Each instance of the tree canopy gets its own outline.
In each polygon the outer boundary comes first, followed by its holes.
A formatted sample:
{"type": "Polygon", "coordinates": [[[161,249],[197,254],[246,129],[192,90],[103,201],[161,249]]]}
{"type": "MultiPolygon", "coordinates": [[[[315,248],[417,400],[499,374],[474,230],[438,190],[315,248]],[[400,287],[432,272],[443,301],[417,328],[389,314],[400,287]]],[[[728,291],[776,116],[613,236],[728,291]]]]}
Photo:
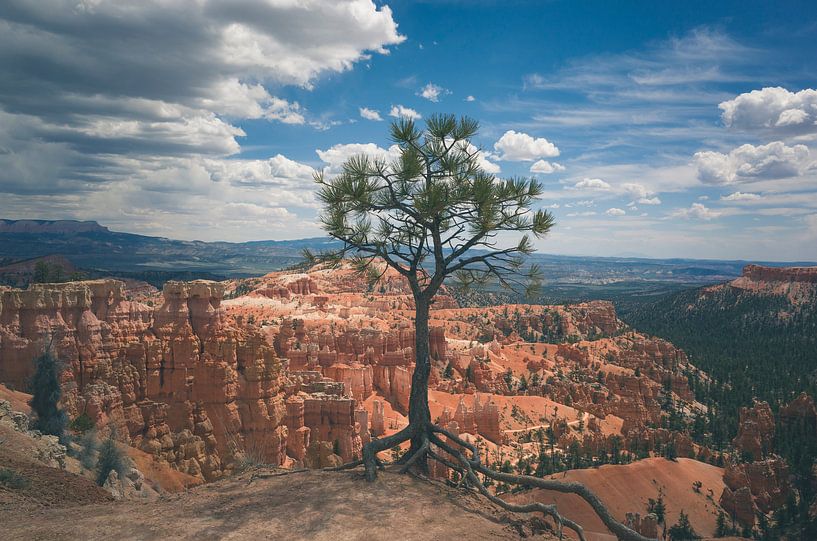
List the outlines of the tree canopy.
{"type": "Polygon", "coordinates": [[[430,300],[448,276],[454,276],[460,285],[468,286],[493,279],[508,287],[535,284],[540,270],[532,265],[522,274],[523,257],[535,251],[530,236],[543,237],[554,225],[553,215],[546,210],[531,208],[544,190],[536,178],[499,179],[481,166],[482,153],[471,141],[478,131],[478,122],[466,117],[458,119],[452,115],[435,115],[428,119],[425,130],[420,130],[412,119],[403,118],[391,124],[390,135],[400,152],[393,161],[361,155],[350,158],[337,176],[328,179],[324,172],[316,173],[316,181],[320,186],[318,196],[325,207],[320,219],[327,234],[343,243],[343,247],[332,254],[323,254],[324,258],[351,256],[358,268],[375,280],[387,269],[373,264],[380,259],[408,280],[415,298],[430,300]],[[521,238],[510,241],[509,236],[523,231],[521,238]]]}

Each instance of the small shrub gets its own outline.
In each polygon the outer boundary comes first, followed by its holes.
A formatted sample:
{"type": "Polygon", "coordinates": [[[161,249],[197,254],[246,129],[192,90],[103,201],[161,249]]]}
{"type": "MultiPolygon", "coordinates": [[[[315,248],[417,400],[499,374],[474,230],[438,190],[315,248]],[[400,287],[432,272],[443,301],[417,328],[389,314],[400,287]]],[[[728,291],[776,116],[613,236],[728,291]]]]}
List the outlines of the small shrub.
{"type": "Polygon", "coordinates": [[[95,430],[89,430],[83,434],[79,441],[80,449],[78,458],[83,468],[87,470],[93,470],[96,463],[96,456],[100,446],[100,443],[95,430]]]}
{"type": "Polygon", "coordinates": [[[0,484],[12,489],[23,489],[29,485],[29,481],[24,477],[13,470],[8,468],[0,468],[0,484]]]}
{"type": "Polygon", "coordinates": [[[69,426],[71,430],[80,434],[84,434],[89,431],[95,427],[93,420],[84,412],[72,420],[69,426]]]}
{"type": "Polygon", "coordinates": [[[117,445],[113,437],[108,437],[102,444],[99,449],[96,471],[97,471],[96,483],[100,486],[104,485],[111,471],[115,471],[120,477],[124,472],[126,465],[124,455],[117,445]]]}

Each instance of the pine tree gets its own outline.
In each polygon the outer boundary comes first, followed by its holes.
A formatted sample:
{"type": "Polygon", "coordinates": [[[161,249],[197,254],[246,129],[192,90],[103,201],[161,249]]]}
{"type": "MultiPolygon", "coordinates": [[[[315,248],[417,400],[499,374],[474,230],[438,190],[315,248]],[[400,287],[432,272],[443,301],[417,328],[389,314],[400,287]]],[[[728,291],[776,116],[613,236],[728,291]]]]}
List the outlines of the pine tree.
{"type": "Polygon", "coordinates": [[[33,278],[32,277],[34,283],[44,283],[48,282],[49,274],[49,267],[46,262],[41,260],[36,263],[34,271],[33,278]]]}
{"type": "MultiPolygon", "coordinates": [[[[496,472],[480,462],[476,447],[432,422],[428,396],[428,383],[431,370],[429,340],[430,307],[444,283],[453,281],[462,289],[494,283],[510,288],[525,289],[528,297],[541,280],[541,267],[525,264],[525,257],[535,251],[531,237],[542,238],[556,225],[552,213],[535,205],[545,189],[536,178],[500,179],[482,168],[480,150],[470,141],[477,135],[478,123],[468,118],[457,119],[454,115],[432,115],[421,130],[412,119],[402,118],[392,123],[390,134],[398,149],[392,162],[360,155],[347,159],[338,175],[329,179],[324,172],[317,172],[314,179],[320,187],[317,196],[323,205],[320,221],[328,235],[341,243],[337,250],[316,255],[306,252],[307,262],[334,265],[349,257],[354,268],[374,285],[389,269],[399,274],[409,286],[414,302],[414,366],[408,404],[408,425],[397,432],[363,445],[362,454],[366,480],[375,481],[378,468],[378,453],[407,440],[411,445],[403,460],[401,471],[427,467],[427,459],[434,459],[432,444],[454,457],[467,472],[468,479],[478,485],[477,472],[500,481],[576,493],[589,502],[599,498],[583,485],[496,472]],[[503,247],[498,244],[500,239],[521,233],[517,243],[503,247]],[[471,459],[451,447],[452,442],[470,451],[471,459]]],[[[641,539],[640,535],[618,522],[603,505],[593,505],[604,524],[620,538],[641,539]]],[[[558,514],[553,507],[537,508],[570,527],[572,522],[558,514]]],[[[516,507],[481,491],[486,498],[510,511],[516,507]]]]}
{"type": "Polygon", "coordinates": [[[678,522],[669,529],[669,536],[671,541],[692,541],[702,538],[697,534],[689,521],[688,517],[682,510],[678,522]]]}
{"type": "Polygon", "coordinates": [[[724,537],[729,533],[729,528],[726,521],[726,515],[721,511],[718,515],[716,526],[715,537],[719,538],[724,537]]]}
{"type": "Polygon", "coordinates": [[[43,433],[58,436],[62,442],[65,438],[65,430],[68,422],[66,414],[59,407],[62,392],[59,379],[60,369],[59,363],[51,351],[49,346],[35,361],[36,366],[30,387],[32,397],[29,402],[34,416],[33,427],[43,433]]]}
{"type": "Polygon", "coordinates": [[[120,477],[123,473],[125,468],[125,460],[122,452],[117,445],[112,433],[102,444],[99,449],[97,464],[97,473],[96,482],[99,486],[103,486],[111,471],[115,471],[120,477]]]}
{"type": "Polygon", "coordinates": [[[652,513],[656,516],[658,524],[663,524],[665,521],[666,510],[666,506],[663,499],[663,495],[660,491],[657,499],[648,498],[648,512],[652,513]]]}

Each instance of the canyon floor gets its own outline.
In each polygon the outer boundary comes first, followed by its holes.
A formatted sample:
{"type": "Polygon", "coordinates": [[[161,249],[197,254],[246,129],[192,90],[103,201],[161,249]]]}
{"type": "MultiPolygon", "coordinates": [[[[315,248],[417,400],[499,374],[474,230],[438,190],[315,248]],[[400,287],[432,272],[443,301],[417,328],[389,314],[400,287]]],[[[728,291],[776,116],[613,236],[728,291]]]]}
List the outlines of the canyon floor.
{"type": "MultiPolygon", "coordinates": [[[[458,491],[441,484],[394,473],[382,473],[374,484],[366,483],[359,472],[330,472],[311,471],[250,481],[250,472],[150,502],[127,501],[32,510],[22,513],[16,509],[0,509],[0,522],[3,526],[3,538],[10,540],[72,540],[247,539],[327,540],[434,539],[519,539],[522,532],[532,533],[526,523],[530,518],[508,514],[481,498],[458,491]]],[[[547,533],[537,535],[537,539],[556,539],[547,533]]]]}

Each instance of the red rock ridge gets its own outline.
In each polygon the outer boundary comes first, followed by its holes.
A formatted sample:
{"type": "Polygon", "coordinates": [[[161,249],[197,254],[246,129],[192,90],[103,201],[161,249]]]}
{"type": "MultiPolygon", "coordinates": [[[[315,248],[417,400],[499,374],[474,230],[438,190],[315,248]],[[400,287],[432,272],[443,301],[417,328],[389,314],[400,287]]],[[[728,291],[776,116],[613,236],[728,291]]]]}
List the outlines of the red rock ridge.
{"type": "Polygon", "coordinates": [[[755,281],[778,282],[798,282],[817,283],[817,267],[771,267],[749,264],[744,267],[742,276],[755,281]]]}

